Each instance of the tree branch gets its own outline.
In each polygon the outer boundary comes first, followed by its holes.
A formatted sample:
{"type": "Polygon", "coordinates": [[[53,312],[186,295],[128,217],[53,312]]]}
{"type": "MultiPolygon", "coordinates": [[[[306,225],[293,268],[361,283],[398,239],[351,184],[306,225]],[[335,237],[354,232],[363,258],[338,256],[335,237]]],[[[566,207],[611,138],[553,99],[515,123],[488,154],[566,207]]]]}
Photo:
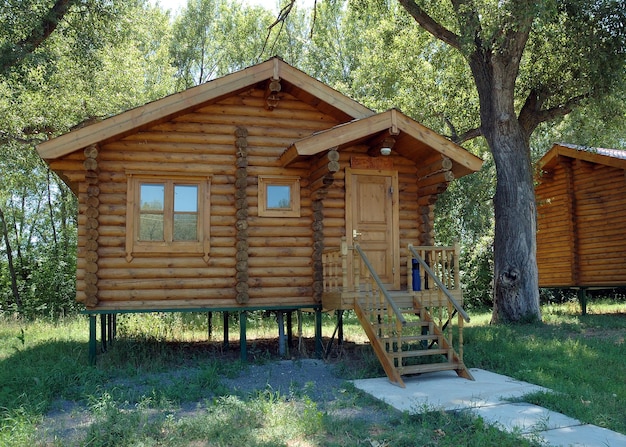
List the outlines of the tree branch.
{"type": "Polygon", "coordinates": [[[41,143],[47,139],[43,138],[34,137],[30,138],[25,138],[10,134],[4,131],[0,131],[0,144],[6,144],[12,142],[16,142],[21,144],[30,145],[36,145],[41,143]]]}
{"type": "Polygon", "coordinates": [[[280,28],[278,32],[280,34],[284,26],[284,23],[294,6],[297,0],[291,0],[283,6],[278,14],[276,19],[273,23],[268,26],[268,30],[263,46],[259,55],[259,58],[264,53],[267,46],[269,42],[272,31],[278,24],[280,24],[280,28]]]}
{"type": "Polygon", "coordinates": [[[456,13],[460,26],[462,39],[468,41],[466,43],[473,42],[476,47],[470,50],[473,52],[478,48],[482,47],[481,37],[482,31],[479,14],[473,0],[450,0],[456,13]]]}
{"type": "Polygon", "coordinates": [[[455,143],[459,145],[465,142],[481,136],[482,136],[482,132],[479,126],[476,128],[470,129],[463,133],[459,135],[457,139],[452,141],[455,143]]]}
{"type": "Polygon", "coordinates": [[[463,133],[459,135],[457,132],[456,128],[450,119],[446,116],[442,114],[442,118],[450,130],[451,133],[452,134],[446,137],[456,144],[461,144],[472,139],[483,135],[479,127],[477,128],[470,129],[463,133]]]}
{"type": "Polygon", "coordinates": [[[39,23],[33,28],[28,36],[20,41],[13,45],[9,43],[2,50],[2,63],[0,66],[0,73],[7,73],[10,68],[18,64],[28,55],[32,53],[53,33],[72,5],[76,4],[79,0],[57,0],[50,10],[44,15],[39,23]]]}
{"type": "Polygon", "coordinates": [[[558,117],[562,117],[568,114],[585,99],[589,98],[589,93],[582,94],[571,98],[563,103],[551,108],[542,109],[544,103],[548,96],[547,93],[537,89],[533,89],[528,95],[524,104],[519,113],[518,120],[527,136],[531,135],[538,125],[544,122],[552,120],[558,117]]]}
{"type": "Polygon", "coordinates": [[[505,23],[501,23],[498,27],[498,32],[492,36],[490,44],[497,54],[507,56],[508,62],[514,64],[519,67],[522,55],[529,37],[535,15],[533,8],[536,8],[535,2],[530,0],[517,0],[509,3],[512,5],[509,17],[508,15],[505,23]]]}
{"type": "Polygon", "coordinates": [[[416,21],[419,25],[435,37],[440,40],[456,49],[461,50],[461,43],[458,35],[449,30],[436,21],[429,15],[413,0],[399,0],[399,2],[404,8],[416,21]]]}

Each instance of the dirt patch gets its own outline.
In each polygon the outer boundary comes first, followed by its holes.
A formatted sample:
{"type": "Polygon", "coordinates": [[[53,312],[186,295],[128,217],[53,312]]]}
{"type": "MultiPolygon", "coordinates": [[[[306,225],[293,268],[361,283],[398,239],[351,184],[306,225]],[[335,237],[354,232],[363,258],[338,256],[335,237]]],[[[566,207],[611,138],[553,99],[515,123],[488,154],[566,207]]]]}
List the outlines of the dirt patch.
{"type": "MultiPolygon", "coordinates": [[[[208,385],[201,399],[180,402],[168,409],[141,409],[143,417],[150,418],[166,415],[175,419],[192,418],[206,412],[213,398],[229,393],[244,399],[268,392],[286,399],[309,399],[316,403],[319,410],[335,417],[362,420],[371,424],[384,423],[395,416],[394,411],[382,409],[374,404],[353,405],[349,400],[354,400],[357,391],[352,391],[348,379],[364,367],[363,351],[368,347],[347,342],[340,348],[333,344],[327,359],[310,358],[311,353],[315,353],[313,340],[305,340],[299,351],[296,344],[290,351],[292,359],[277,358],[276,340],[255,340],[248,357],[250,361],[234,374],[230,372],[219,376],[218,384],[208,385]]],[[[240,353],[236,344],[225,350],[216,343],[212,345],[187,343],[170,346],[178,352],[184,351],[188,359],[183,367],[173,367],[166,372],[140,374],[115,378],[107,382],[103,392],[129,392],[138,397],[151,396],[156,389],[188,383],[198,383],[198,378],[203,372],[200,359],[210,351],[212,358],[218,357],[219,361],[232,362],[239,360],[240,353]]],[[[52,403],[52,408],[45,416],[39,428],[44,445],[78,445],[89,428],[97,419],[92,403],[58,400],[52,403]]],[[[138,403],[130,401],[122,411],[138,411],[138,403]]],[[[106,353],[99,361],[106,362],[106,353]]]]}

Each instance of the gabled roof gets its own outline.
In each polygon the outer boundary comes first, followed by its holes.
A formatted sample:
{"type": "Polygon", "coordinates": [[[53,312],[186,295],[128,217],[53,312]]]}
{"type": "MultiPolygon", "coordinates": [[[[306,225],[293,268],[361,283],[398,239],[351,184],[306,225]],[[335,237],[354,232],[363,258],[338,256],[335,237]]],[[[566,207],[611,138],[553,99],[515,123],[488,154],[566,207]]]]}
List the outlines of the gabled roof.
{"type": "Polygon", "coordinates": [[[338,117],[339,121],[348,121],[373,115],[373,111],[340,93],[330,87],[287,64],[277,56],[262,63],[222,77],[130,110],[96,123],[73,131],[38,145],[36,150],[43,159],[51,160],[68,154],[94,144],[122,137],[140,128],[168,120],[228,96],[232,96],[255,86],[265,88],[272,79],[281,79],[281,91],[287,92],[324,112],[338,117]]]}
{"type": "Polygon", "coordinates": [[[362,144],[372,147],[380,146],[381,142],[388,136],[395,140],[392,150],[409,159],[417,161],[425,161],[438,153],[451,159],[453,163],[452,171],[458,177],[477,171],[481,168],[483,161],[479,158],[435,132],[395,109],[387,111],[339,125],[327,130],[319,132],[295,142],[281,155],[281,164],[285,166],[305,158],[335,147],[339,150],[344,147],[362,144]]]}
{"type": "Polygon", "coordinates": [[[549,151],[539,160],[538,164],[539,170],[548,170],[556,165],[560,157],[567,157],[618,168],[621,169],[626,169],[626,151],[617,149],[596,148],[592,147],[560,143],[555,143],[549,151]]]}

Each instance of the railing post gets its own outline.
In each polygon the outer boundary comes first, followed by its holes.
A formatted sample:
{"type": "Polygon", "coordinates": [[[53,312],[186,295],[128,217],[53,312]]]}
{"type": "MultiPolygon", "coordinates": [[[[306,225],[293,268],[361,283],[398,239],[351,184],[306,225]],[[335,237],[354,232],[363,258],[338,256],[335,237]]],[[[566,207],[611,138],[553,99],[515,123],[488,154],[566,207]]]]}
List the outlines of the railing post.
{"type": "Polygon", "coordinates": [[[409,250],[407,257],[407,290],[409,293],[413,292],[413,257],[409,250]]]}
{"type": "Polygon", "coordinates": [[[454,288],[457,290],[461,290],[460,277],[460,246],[458,242],[454,242],[454,288]]]}
{"type": "Polygon", "coordinates": [[[463,362],[463,343],[464,345],[463,332],[464,320],[462,316],[458,313],[459,341],[459,353],[458,353],[460,361],[463,362]]]}
{"type": "Polygon", "coordinates": [[[349,288],[348,279],[348,247],[345,235],[344,237],[341,238],[341,260],[342,282],[342,289],[343,293],[348,292],[349,288]]]}
{"type": "Polygon", "coordinates": [[[354,279],[353,290],[359,294],[361,291],[361,285],[360,264],[360,260],[357,254],[356,249],[353,252],[353,260],[352,258],[353,266],[353,281],[354,279]]]}

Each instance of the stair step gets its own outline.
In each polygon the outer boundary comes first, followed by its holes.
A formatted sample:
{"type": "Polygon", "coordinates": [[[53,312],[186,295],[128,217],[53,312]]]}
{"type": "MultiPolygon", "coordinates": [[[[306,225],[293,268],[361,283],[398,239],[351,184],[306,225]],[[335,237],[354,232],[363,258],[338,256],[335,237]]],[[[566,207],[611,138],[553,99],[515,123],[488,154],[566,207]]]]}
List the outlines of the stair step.
{"type": "Polygon", "coordinates": [[[432,355],[446,355],[449,351],[446,349],[425,349],[421,350],[405,351],[392,352],[388,352],[388,355],[393,358],[397,358],[401,357],[403,358],[420,357],[432,355]]]}
{"type": "Polygon", "coordinates": [[[446,362],[444,363],[425,364],[419,365],[412,365],[400,367],[397,368],[401,375],[418,374],[422,373],[442,371],[451,370],[458,370],[463,368],[463,365],[457,362],[446,362]]]}
{"type": "MultiPolygon", "coordinates": [[[[427,321],[409,321],[402,327],[405,328],[429,328],[429,322],[427,321]]],[[[374,328],[384,327],[390,325],[385,323],[381,323],[373,322],[375,323],[371,323],[374,328]]]]}
{"type": "MultiPolygon", "coordinates": [[[[439,339],[439,336],[435,334],[424,334],[426,335],[404,336],[400,337],[399,340],[400,342],[421,341],[434,341],[439,339]]],[[[394,343],[398,341],[398,338],[392,337],[381,337],[380,340],[384,343],[394,343]]]]}

